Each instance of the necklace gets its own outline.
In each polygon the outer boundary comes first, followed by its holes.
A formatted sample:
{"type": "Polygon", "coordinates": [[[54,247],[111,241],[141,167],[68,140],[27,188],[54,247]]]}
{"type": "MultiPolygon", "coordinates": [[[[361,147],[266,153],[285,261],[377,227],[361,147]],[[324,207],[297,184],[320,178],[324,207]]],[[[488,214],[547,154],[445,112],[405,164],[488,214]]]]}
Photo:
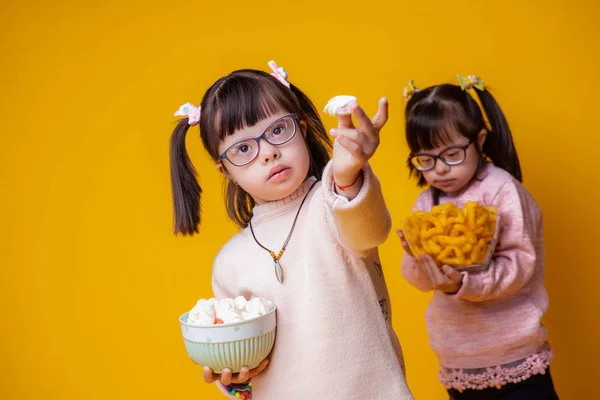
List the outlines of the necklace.
{"type": "Polygon", "coordinates": [[[277,254],[260,243],[257,239],[253,230],[251,220],[249,223],[250,230],[255,241],[259,246],[268,252],[271,256],[274,262],[275,274],[278,281],[281,285],[283,282],[283,272],[279,261],[284,253],[288,243],[294,230],[297,220],[303,205],[308,195],[314,186],[318,181],[315,181],[310,187],[304,197],[300,205],[293,221],[293,223],[289,233],[281,249],[277,254]]]}

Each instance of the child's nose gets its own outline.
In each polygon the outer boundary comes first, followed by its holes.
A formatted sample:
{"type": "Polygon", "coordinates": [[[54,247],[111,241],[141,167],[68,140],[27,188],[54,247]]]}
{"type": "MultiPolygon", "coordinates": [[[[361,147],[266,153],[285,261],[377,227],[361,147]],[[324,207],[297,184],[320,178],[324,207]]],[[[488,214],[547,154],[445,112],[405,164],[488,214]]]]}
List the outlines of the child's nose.
{"type": "Polygon", "coordinates": [[[280,157],[280,153],[278,147],[270,143],[267,140],[263,139],[260,142],[260,151],[259,156],[262,162],[265,163],[271,160],[276,159],[280,157]]]}
{"type": "Polygon", "coordinates": [[[436,172],[440,175],[444,175],[448,173],[450,169],[450,167],[440,159],[437,159],[436,162],[435,168],[436,172]]]}

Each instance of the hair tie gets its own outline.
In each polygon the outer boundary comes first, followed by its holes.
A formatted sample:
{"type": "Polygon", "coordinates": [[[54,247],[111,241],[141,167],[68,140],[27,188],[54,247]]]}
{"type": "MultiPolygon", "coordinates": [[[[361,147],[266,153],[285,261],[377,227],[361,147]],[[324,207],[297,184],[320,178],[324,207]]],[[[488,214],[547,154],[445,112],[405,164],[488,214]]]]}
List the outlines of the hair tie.
{"type": "Polygon", "coordinates": [[[485,85],[483,80],[478,77],[474,75],[469,75],[466,77],[457,73],[457,80],[462,90],[465,91],[474,88],[481,91],[485,91],[485,85]]]}
{"type": "MultiPolygon", "coordinates": [[[[485,91],[485,86],[484,81],[480,78],[474,75],[469,75],[465,78],[463,75],[457,74],[457,79],[460,86],[463,91],[466,91],[470,89],[476,89],[482,92],[485,91]]],[[[487,115],[485,108],[480,104],[476,102],[481,110],[482,116],[486,129],[490,132],[492,132],[492,127],[487,115]]]]}
{"type": "Polygon", "coordinates": [[[270,74],[277,79],[284,85],[289,88],[290,88],[290,84],[287,80],[288,75],[284,68],[282,67],[277,67],[279,66],[275,63],[276,62],[272,60],[267,63],[273,72],[270,74]]]}
{"type": "Polygon", "coordinates": [[[414,80],[412,79],[411,78],[408,82],[406,87],[404,87],[403,94],[405,101],[407,101],[416,93],[420,91],[420,89],[419,89],[414,86],[414,80]]]}
{"type": "Polygon", "coordinates": [[[178,116],[186,116],[188,119],[188,124],[191,126],[197,125],[200,122],[201,108],[200,106],[197,107],[188,102],[179,107],[178,111],[173,115],[178,116]]]}

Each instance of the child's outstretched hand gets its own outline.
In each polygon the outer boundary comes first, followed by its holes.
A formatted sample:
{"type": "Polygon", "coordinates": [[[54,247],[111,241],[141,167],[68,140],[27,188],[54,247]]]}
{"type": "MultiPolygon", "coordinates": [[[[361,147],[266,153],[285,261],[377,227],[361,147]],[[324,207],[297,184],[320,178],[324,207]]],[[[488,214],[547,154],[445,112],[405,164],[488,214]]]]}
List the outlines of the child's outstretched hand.
{"type": "Polygon", "coordinates": [[[232,371],[228,368],[222,370],[220,375],[214,373],[212,369],[208,367],[203,367],[203,374],[205,382],[210,383],[220,380],[221,383],[226,386],[232,384],[241,384],[245,383],[263,371],[268,366],[268,360],[266,359],[259,364],[259,366],[251,370],[247,367],[243,367],[238,374],[232,374],[232,371]]]}
{"type": "Polygon", "coordinates": [[[421,255],[416,258],[416,261],[424,274],[424,275],[428,277],[430,285],[434,288],[448,294],[453,294],[458,292],[462,285],[462,281],[463,277],[461,273],[453,269],[452,267],[445,265],[440,269],[436,263],[430,255],[421,255]]]}
{"type": "Polygon", "coordinates": [[[362,181],[359,175],[361,170],[375,152],[380,143],[379,132],[388,120],[388,103],[385,97],[379,101],[378,112],[371,120],[359,105],[354,105],[351,115],[339,115],[338,127],[330,130],[331,135],[335,138],[333,149],[333,175],[338,188],[344,188],[344,194],[349,198],[355,197],[362,185],[362,181]],[[360,127],[355,127],[352,121],[353,114],[360,127]]]}

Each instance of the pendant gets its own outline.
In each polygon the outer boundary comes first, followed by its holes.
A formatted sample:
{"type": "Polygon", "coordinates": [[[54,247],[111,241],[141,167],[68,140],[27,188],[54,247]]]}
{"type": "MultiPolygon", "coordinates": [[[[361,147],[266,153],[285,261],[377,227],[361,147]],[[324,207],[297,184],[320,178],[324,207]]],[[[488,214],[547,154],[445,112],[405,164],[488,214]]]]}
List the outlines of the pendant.
{"type": "Polygon", "coordinates": [[[275,272],[277,279],[281,285],[283,282],[283,272],[279,262],[280,261],[276,259],[275,261],[274,259],[275,267],[275,272]]]}

